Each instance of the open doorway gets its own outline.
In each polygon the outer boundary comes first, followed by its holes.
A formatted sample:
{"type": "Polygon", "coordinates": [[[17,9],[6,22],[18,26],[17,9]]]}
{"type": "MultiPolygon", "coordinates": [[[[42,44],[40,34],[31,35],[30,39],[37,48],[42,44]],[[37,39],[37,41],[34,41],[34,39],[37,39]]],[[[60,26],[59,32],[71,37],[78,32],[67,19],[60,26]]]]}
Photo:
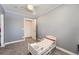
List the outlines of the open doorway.
{"type": "Polygon", "coordinates": [[[36,19],[32,19],[24,18],[24,37],[26,38],[30,37],[35,40],[36,40],[36,19]]]}
{"type": "Polygon", "coordinates": [[[5,46],[4,41],[4,15],[2,14],[0,14],[0,47],[4,47],[5,46]]]}

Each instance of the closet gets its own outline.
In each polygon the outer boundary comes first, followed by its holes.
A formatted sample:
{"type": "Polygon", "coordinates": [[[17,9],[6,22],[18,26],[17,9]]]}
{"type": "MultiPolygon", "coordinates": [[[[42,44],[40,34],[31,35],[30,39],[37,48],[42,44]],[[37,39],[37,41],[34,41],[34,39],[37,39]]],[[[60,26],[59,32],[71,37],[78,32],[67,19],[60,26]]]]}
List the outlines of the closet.
{"type": "Polygon", "coordinates": [[[36,19],[29,19],[25,18],[24,21],[24,37],[28,38],[29,37],[30,37],[34,40],[36,40],[36,19]]]}

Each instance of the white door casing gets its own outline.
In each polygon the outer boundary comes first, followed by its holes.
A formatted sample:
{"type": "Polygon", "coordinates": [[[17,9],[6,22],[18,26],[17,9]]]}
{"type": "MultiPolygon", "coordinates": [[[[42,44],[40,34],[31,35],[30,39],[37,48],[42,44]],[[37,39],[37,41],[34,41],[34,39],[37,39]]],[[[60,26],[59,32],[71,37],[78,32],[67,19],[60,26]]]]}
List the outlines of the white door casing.
{"type": "Polygon", "coordinates": [[[2,14],[0,15],[1,23],[1,47],[5,47],[4,38],[4,15],[2,14]]]}
{"type": "Polygon", "coordinates": [[[24,18],[24,37],[32,37],[35,41],[36,39],[36,19],[32,19],[24,18]]]}

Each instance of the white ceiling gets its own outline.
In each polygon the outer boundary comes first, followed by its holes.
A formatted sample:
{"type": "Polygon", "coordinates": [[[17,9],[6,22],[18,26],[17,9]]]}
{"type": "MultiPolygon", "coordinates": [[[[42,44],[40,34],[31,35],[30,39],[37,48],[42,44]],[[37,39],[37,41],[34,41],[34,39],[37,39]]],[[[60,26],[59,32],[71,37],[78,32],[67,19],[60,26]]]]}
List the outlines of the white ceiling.
{"type": "Polygon", "coordinates": [[[36,17],[46,13],[51,10],[52,10],[57,7],[61,5],[57,4],[34,4],[35,8],[35,15],[32,13],[28,12],[26,8],[27,4],[4,4],[2,5],[6,12],[7,11],[11,11],[23,14],[24,14],[28,15],[26,14],[31,15],[37,16],[36,17]]]}

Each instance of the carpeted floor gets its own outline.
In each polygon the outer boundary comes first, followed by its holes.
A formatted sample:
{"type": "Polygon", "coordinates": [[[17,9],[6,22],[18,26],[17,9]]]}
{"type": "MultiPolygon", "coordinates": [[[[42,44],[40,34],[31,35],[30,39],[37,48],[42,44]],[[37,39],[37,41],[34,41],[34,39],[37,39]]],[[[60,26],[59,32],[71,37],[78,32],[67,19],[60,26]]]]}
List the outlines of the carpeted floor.
{"type": "MultiPolygon", "coordinates": [[[[28,55],[27,44],[25,40],[25,42],[23,41],[24,42],[14,43],[16,44],[7,45],[6,47],[2,48],[0,48],[0,55],[28,55]]],[[[69,55],[65,53],[56,49],[55,53],[53,54],[56,55],[69,55]]]]}

